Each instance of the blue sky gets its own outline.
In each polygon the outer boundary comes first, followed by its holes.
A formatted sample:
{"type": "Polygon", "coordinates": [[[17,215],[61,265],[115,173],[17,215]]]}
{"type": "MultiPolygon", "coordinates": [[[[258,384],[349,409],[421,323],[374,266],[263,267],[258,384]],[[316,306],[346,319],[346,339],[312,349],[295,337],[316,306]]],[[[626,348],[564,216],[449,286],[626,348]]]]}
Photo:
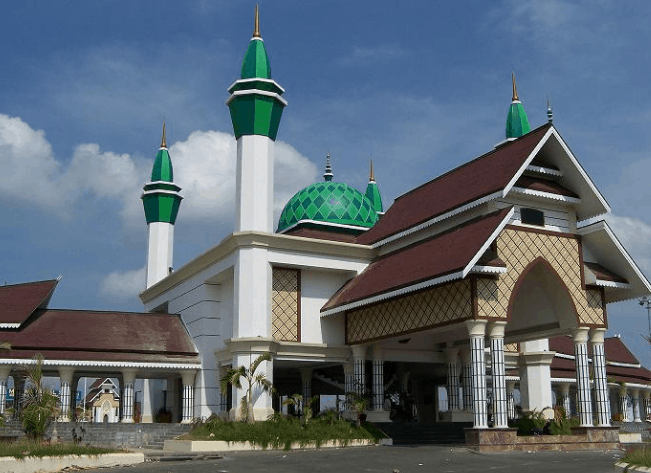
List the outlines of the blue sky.
{"type": "MultiPolygon", "coordinates": [[[[646,2],[586,1],[404,2],[261,0],[261,31],[270,56],[273,77],[286,89],[287,106],[279,131],[276,206],[277,211],[294,192],[320,178],[326,153],[331,152],[335,178],[364,190],[371,157],[386,204],[405,191],[491,149],[502,137],[511,94],[510,73],[515,70],[520,95],[533,128],[546,121],[546,96],[551,98],[557,128],[614,209],[611,225],[647,275],[651,273],[651,217],[646,209],[649,198],[651,101],[648,91],[650,34],[647,27],[651,6],[646,2]]],[[[0,21],[0,192],[0,262],[0,282],[15,283],[63,276],[51,307],[141,310],[136,294],[141,287],[146,245],[146,226],[139,196],[159,145],[162,120],[166,120],[175,176],[185,195],[176,225],[175,264],[176,268],[221,240],[233,229],[235,145],[226,102],[228,86],[237,78],[252,29],[253,3],[240,1],[132,2],[123,1],[7,3],[0,21]]],[[[610,333],[620,333],[644,363],[651,366],[651,351],[639,335],[648,331],[646,313],[634,301],[609,305],[610,333]]]]}

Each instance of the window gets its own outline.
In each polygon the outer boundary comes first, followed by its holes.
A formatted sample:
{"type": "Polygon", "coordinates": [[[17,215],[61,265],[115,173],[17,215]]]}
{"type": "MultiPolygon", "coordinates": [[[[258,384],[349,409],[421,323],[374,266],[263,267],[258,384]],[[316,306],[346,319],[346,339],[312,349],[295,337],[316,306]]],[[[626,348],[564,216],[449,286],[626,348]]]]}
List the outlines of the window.
{"type": "Polygon", "coordinates": [[[529,208],[521,208],[520,212],[521,214],[521,222],[524,224],[540,226],[544,226],[544,213],[540,210],[529,208]]]}

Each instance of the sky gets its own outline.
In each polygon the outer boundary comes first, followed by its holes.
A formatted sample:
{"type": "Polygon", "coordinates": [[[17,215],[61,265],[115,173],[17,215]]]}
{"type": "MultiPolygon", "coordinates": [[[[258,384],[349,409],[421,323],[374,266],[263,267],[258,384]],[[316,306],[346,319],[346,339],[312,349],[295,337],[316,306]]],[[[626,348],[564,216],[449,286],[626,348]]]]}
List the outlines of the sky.
{"type": "MultiPolygon", "coordinates": [[[[285,88],[289,104],[283,114],[276,149],[276,218],[285,203],[296,191],[322,178],[326,152],[331,154],[335,180],[365,190],[370,158],[387,208],[398,195],[487,151],[504,139],[504,125],[511,97],[511,70],[516,74],[520,96],[533,129],[546,121],[546,101],[549,96],[554,113],[554,124],[613,209],[610,225],[644,272],[651,276],[651,216],[649,212],[651,157],[650,30],[651,3],[589,0],[415,2],[260,0],[260,24],[275,80],[285,88]]],[[[110,310],[143,310],[137,294],[144,286],[146,224],[140,196],[158,149],[164,119],[176,178],[184,196],[175,228],[174,266],[178,268],[234,231],[235,148],[225,91],[238,77],[253,25],[253,1],[192,1],[5,2],[0,29],[0,285],[63,277],[49,307],[110,310]]],[[[633,301],[608,305],[609,335],[620,334],[641,362],[651,367],[651,348],[640,336],[649,332],[646,310],[633,301]]]]}

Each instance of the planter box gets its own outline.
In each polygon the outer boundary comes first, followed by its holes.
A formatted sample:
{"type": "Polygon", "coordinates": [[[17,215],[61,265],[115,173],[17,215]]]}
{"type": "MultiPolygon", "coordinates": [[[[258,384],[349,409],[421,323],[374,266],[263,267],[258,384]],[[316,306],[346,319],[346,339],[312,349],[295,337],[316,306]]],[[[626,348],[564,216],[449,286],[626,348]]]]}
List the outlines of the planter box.
{"type": "Polygon", "coordinates": [[[465,429],[467,447],[479,452],[530,451],[562,451],[585,450],[616,450],[619,446],[619,427],[578,427],[572,429],[572,435],[517,436],[517,429],[477,429],[469,428],[465,429]]]}
{"type": "MultiPolygon", "coordinates": [[[[219,452],[260,450],[265,450],[262,446],[249,442],[231,442],[214,440],[204,441],[176,440],[166,440],[164,443],[164,452],[173,453],[219,452]]],[[[299,449],[334,448],[376,445],[372,440],[364,440],[352,440],[345,444],[338,441],[330,441],[324,442],[318,447],[313,443],[302,445],[298,442],[291,445],[291,450],[299,449]]],[[[380,445],[385,445],[390,443],[380,441],[380,445]]],[[[274,447],[268,447],[267,450],[274,450],[274,447]]],[[[282,445],[279,449],[285,449],[282,445]]]]}

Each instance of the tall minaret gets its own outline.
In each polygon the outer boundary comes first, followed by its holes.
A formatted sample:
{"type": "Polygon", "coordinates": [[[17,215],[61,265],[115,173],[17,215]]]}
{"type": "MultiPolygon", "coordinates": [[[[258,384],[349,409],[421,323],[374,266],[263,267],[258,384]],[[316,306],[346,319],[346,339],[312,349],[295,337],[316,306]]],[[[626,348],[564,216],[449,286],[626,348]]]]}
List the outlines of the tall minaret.
{"type": "Polygon", "coordinates": [[[525,110],[518,96],[517,87],[514,74],[512,72],[512,92],[513,90],[512,100],[507,117],[506,124],[506,136],[507,140],[512,140],[529,133],[531,129],[528,120],[525,110]]]}
{"type": "Polygon", "coordinates": [[[271,77],[270,63],[259,29],[259,13],[256,5],[254,31],[242,65],[241,76],[228,90],[231,95],[226,103],[229,107],[235,136],[237,140],[236,206],[236,231],[257,231],[271,233],[273,229],[273,195],[274,145],[283,109],[288,104],[281,96],[285,91],[271,77]]]}
{"type": "Polygon", "coordinates": [[[172,271],[174,226],[182,196],[179,193],[181,188],[173,183],[173,169],[166,141],[165,125],[164,123],[160,148],[156,156],[151,176],[151,181],[144,186],[144,191],[141,197],[143,201],[144,209],[148,226],[148,246],[146,268],[146,288],[148,288],[168,275],[172,271]]]}
{"type": "Polygon", "coordinates": [[[380,215],[384,214],[383,213],[383,206],[380,192],[375,179],[373,164],[373,162],[371,159],[370,163],[369,182],[366,189],[365,196],[373,205],[374,210],[380,215]]]}

